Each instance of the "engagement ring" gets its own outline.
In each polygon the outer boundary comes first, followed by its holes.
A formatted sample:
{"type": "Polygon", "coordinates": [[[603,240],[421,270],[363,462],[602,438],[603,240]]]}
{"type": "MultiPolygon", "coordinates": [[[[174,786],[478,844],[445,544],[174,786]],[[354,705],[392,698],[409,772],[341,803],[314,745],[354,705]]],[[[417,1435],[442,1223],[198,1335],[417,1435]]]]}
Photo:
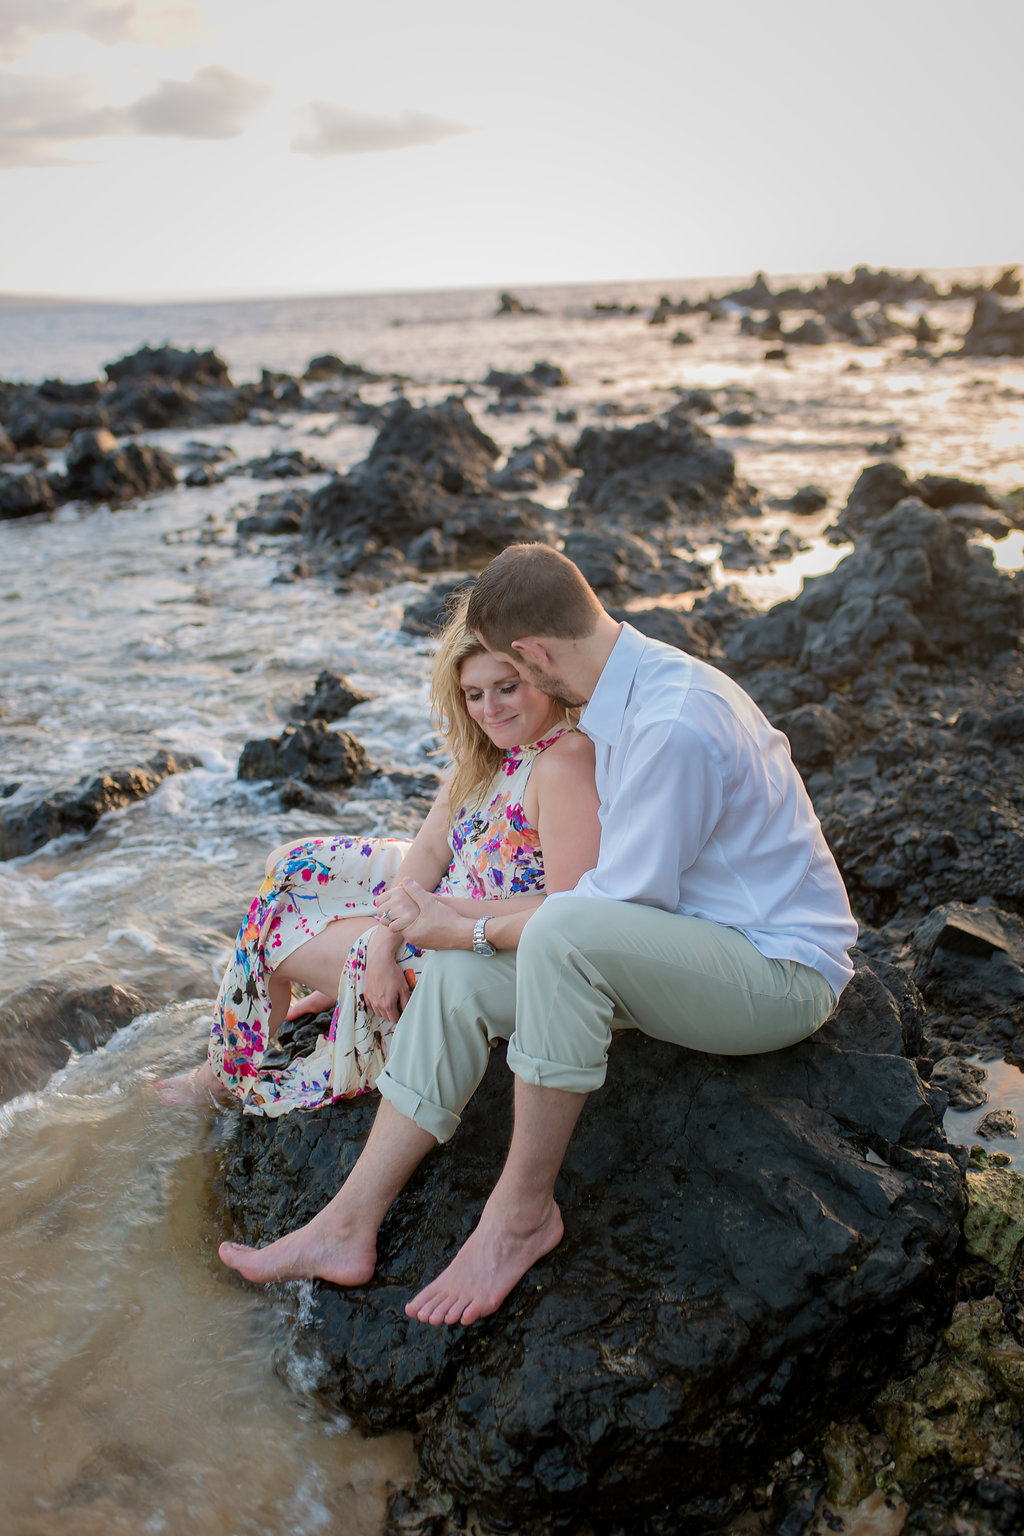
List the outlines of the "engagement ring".
{"type": "Polygon", "coordinates": [[[390,915],[388,909],[382,909],[381,914],[381,920],[386,923],[390,922],[390,915]]]}

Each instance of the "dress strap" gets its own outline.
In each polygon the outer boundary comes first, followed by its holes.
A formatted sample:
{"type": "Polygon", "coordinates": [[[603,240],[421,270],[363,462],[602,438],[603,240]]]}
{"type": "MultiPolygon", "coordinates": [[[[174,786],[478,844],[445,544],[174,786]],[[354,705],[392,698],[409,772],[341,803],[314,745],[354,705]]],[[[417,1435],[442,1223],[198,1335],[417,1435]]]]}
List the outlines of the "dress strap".
{"type": "Polygon", "coordinates": [[[551,735],[541,739],[534,743],[530,749],[535,753],[539,753],[545,750],[556,742],[564,735],[573,731],[574,727],[566,725],[557,730],[551,735]]]}

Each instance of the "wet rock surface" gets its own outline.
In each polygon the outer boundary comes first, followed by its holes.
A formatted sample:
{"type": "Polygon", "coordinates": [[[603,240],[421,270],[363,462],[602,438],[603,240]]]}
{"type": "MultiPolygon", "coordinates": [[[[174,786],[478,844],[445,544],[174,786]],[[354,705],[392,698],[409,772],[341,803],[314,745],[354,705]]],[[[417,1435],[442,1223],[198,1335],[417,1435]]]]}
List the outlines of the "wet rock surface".
{"type": "MultiPolygon", "coordinates": [[[[559,1180],[567,1237],[529,1274],[497,1316],[467,1330],[431,1329],[405,1319],[403,1303],[468,1234],[502,1162],[510,1120],[510,1077],[498,1050],[454,1140],[428,1161],[384,1224],[377,1278],[353,1291],[320,1284],[296,1318],[294,1347],[316,1361],[320,1393],[371,1428],[417,1424],[424,1472],[488,1517],[532,1531],[585,1515],[597,1530],[670,1529],[696,1532],[724,1517],[738,1489],[841,1410],[869,1399],[899,1362],[921,1365],[952,1304],[964,1177],[938,1132],[941,1107],[903,1054],[920,1046],[920,1014],[913,989],[898,973],[862,963],[836,1014],[815,1038],[794,1050],[748,1060],[706,1057],[626,1033],[613,1045],[608,1085],[588,1103],[559,1180]]],[[[263,1243],[314,1214],[353,1164],[375,1106],[357,1101],[279,1122],[240,1118],[224,1161],[221,1195],[242,1240],[263,1243]]]]}
{"type": "Polygon", "coordinates": [[[0,1103],[43,1084],[51,1075],[66,1064],[72,1052],[87,1052],[97,1048],[149,1006],[141,994],[105,980],[74,984],[40,981],[5,998],[0,1006],[0,1103]]]}
{"type": "Polygon", "coordinates": [[[114,770],[83,781],[72,789],[61,791],[27,807],[13,805],[10,810],[0,811],[0,858],[9,859],[34,852],[51,839],[73,833],[88,833],[108,811],[124,807],[151,794],[168,776],[200,766],[199,759],[187,754],[174,755],[161,750],[141,766],[114,770]]]}
{"type": "Polygon", "coordinates": [[[367,702],[371,696],[354,687],[348,680],[325,668],[320,673],[311,692],[293,706],[291,713],[293,719],[299,721],[323,720],[329,721],[342,718],[358,705],[367,702]]]}
{"type": "Polygon", "coordinates": [[[291,781],[326,789],[336,789],[350,786],[368,770],[369,763],[365,747],[348,731],[331,731],[322,718],[314,718],[299,725],[286,727],[279,738],[250,740],[243,748],[237,767],[237,777],[242,780],[283,782],[291,781]]]}
{"type": "Polygon", "coordinates": [[[62,481],[58,481],[63,498],[74,498],[118,503],[172,488],[177,484],[177,474],[173,459],[162,449],[131,443],[119,447],[112,433],[102,428],[98,431],[84,430],[75,433],[66,456],[66,471],[62,481]]]}

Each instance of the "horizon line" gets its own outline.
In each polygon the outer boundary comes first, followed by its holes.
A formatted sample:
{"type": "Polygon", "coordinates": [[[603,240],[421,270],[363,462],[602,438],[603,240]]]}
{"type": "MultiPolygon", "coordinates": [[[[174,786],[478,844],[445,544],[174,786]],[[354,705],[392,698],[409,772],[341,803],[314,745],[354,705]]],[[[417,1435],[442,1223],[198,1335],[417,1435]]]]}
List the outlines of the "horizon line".
{"type": "MultiPolygon", "coordinates": [[[[222,292],[205,290],[153,293],[140,292],[127,296],[67,294],[24,291],[0,291],[0,310],[97,307],[114,308],[260,302],[394,296],[422,293],[495,292],[528,292],[546,288],[612,286],[633,284],[710,283],[752,281],[759,272],[771,281],[773,274],[762,267],[753,270],[712,274],[597,277],[522,282],[434,283],[417,286],[380,288],[264,290],[222,292]]],[[[898,264],[855,262],[843,268],[832,266],[775,272],[774,278],[796,279],[830,275],[845,276],[861,268],[916,274],[993,270],[1012,270],[1024,264],[1021,259],[936,265],[905,263],[898,264]]]]}

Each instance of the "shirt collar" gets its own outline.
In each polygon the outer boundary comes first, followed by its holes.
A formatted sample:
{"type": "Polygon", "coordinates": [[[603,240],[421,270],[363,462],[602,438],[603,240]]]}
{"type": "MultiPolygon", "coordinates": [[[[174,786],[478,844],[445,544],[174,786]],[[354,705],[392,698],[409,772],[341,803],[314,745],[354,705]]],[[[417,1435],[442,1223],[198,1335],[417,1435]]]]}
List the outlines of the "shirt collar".
{"type": "Polygon", "coordinates": [[[633,682],[647,639],[629,623],[623,623],[617,640],[603,668],[593,693],[580,719],[580,727],[589,737],[614,747],[622,730],[624,714],[632,691],[633,682]]]}

